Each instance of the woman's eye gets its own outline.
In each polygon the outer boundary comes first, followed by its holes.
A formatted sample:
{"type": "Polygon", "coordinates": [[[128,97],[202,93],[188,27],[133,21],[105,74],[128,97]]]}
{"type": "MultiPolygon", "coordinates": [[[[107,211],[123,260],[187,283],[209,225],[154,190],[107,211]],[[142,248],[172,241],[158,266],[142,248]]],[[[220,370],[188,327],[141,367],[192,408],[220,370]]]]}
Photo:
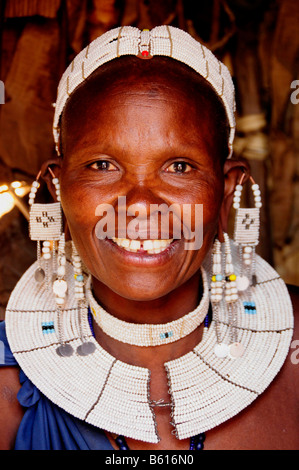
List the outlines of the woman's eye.
{"type": "Polygon", "coordinates": [[[117,170],[117,167],[110,162],[105,160],[99,160],[90,165],[90,168],[101,171],[113,171],[117,170]]]}
{"type": "Polygon", "coordinates": [[[172,163],[169,167],[168,167],[166,171],[173,173],[178,173],[180,174],[190,172],[192,169],[191,165],[183,161],[180,161],[172,163]]]}

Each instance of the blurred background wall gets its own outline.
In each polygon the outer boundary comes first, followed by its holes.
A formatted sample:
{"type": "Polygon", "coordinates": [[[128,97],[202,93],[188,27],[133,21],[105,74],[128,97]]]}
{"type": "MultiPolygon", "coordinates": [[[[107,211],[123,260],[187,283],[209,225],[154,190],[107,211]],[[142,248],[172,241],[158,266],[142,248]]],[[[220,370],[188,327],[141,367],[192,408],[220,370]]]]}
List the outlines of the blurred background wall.
{"type": "MultiPolygon", "coordinates": [[[[298,159],[299,145],[299,95],[296,91],[294,80],[298,79],[299,49],[299,4],[297,0],[93,0],[1,0],[0,5],[0,77],[5,89],[5,96],[0,97],[0,201],[0,319],[4,316],[5,306],[11,291],[22,274],[36,258],[36,247],[28,238],[28,198],[29,186],[37,174],[42,162],[55,154],[52,136],[53,103],[56,99],[56,89],[60,76],[76,54],[92,40],[113,27],[127,25],[149,28],[162,24],[168,24],[182,28],[211,49],[230,69],[236,86],[237,106],[237,134],[234,147],[235,155],[247,158],[251,166],[252,175],[262,188],[264,204],[262,210],[261,240],[258,252],[275,267],[287,283],[299,285],[299,163],[298,159]]],[[[41,189],[45,200],[49,197],[46,188],[41,189]]],[[[246,197],[249,201],[251,196],[249,191],[246,197]]]]}

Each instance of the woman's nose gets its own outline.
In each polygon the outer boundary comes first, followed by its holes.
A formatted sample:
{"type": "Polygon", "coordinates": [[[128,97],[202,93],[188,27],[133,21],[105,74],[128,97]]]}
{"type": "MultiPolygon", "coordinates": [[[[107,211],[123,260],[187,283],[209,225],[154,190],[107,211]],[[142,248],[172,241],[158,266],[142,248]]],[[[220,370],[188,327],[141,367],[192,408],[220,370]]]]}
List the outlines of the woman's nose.
{"type": "Polygon", "coordinates": [[[167,203],[156,193],[156,191],[144,186],[135,186],[128,191],[121,199],[121,204],[118,203],[118,211],[122,211],[125,210],[128,217],[135,216],[137,211],[141,219],[142,218],[148,218],[153,208],[153,207],[162,205],[167,203]]]}
{"type": "MultiPolygon", "coordinates": [[[[164,239],[172,238],[173,228],[173,220],[176,214],[169,212],[169,206],[163,198],[153,191],[147,188],[143,188],[137,187],[130,190],[126,195],[118,198],[117,215],[118,236],[119,238],[164,239]]],[[[178,230],[181,231],[180,224],[178,224],[178,230]]]]}

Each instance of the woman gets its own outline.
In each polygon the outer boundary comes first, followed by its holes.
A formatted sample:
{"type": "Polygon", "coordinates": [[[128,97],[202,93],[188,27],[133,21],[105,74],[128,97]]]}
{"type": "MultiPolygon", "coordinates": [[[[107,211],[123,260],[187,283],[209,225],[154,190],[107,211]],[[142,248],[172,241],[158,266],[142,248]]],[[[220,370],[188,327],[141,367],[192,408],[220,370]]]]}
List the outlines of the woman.
{"type": "MultiPolygon", "coordinates": [[[[94,42],[78,56],[62,78],[55,109],[54,136],[59,157],[44,164],[42,172],[58,205],[48,210],[35,204],[37,182],[31,194],[31,237],[43,245],[44,256],[21,279],[10,300],[1,334],[6,347],[5,366],[1,372],[1,447],[7,449],[203,449],[285,449],[298,447],[298,424],[295,395],[295,365],[290,356],[285,361],[293,331],[292,309],[287,291],[277,273],[253,253],[256,242],[249,242],[248,234],[256,223],[248,209],[242,221],[247,239],[239,244],[245,256],[239,260],[238,251],[231,247],[226,234],[228,213],[234,197],[237,210],[241,187],[237,184],[249,180],[246,163],[230,159],[234,128],[233,115],[233,88],[226,69],[215,57],[185,33],[171,27],[159,27],[150,32],[127,27],[111,31],[94,42]],[[65,261],[64,236],[52,234],[53,247],[59,243],[52,291],[50,238],[41,234],[57,217],[60,199],[72,243],[73,268],[65,261]],[[269,389],[255,401],[277,374],[284,361],[284,368],[269,389]],[[225,272],[222,276],[222,256],[225,251],[225,272]],[[234,271],[238,274],[238,294],[234,271]]],[[[256,192],[256,212],[261,204],[256,192]]]]}

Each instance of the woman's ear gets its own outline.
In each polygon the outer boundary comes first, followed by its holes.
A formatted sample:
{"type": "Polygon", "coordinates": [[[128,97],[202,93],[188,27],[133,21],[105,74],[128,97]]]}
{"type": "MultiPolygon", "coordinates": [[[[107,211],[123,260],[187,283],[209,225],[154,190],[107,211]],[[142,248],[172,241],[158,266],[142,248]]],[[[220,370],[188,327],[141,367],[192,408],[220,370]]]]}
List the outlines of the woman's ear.
{"type": "Polygon", "coordinates": [[[54,187],[52,180],[53,180],[53,175],[55,175],[55,177],[59,178],[61,167],[61,157],[55,157],[53,158],[48,160],[43,163],[41,167],[40,174],[40,175],[46,183],[49,191],[51,195],[55,202],[57,202],[55,185],[54,187]]]}
{"type": "Polygon", "coordinates": [[[234,193],[236,185],[240,182],[242,175],[244,184],[248,179],[250,175],[250,167],[247,161],[241,158],[237,160],[227,159],[224,165],[224,195],[219,217],[218,226],[218,237],[219,241],[223,243],[224,241],[223,233],[227,232],[229,215],[232,206],[234,193]]]}

